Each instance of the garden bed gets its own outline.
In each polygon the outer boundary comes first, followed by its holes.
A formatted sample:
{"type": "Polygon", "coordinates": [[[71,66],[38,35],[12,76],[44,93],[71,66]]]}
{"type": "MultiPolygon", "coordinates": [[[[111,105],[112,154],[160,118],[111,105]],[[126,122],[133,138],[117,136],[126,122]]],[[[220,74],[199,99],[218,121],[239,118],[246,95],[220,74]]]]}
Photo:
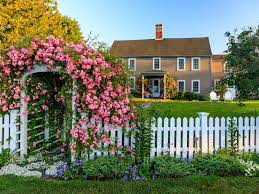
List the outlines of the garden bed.
{"type": "Polygon", "coordinates": [[[206,177],[200,176],[186,177],[174,179],[161,179],[154,181],[150,180],[142,181],[125,181],[121,180],[105,181],[96,181],[74,180],[67,181],[47,179],[43,179],[28,177],[2,176],[0,179],[0,192],[3,193],[114,193],[164,193],[237,193],[254,193],[259,190],[259,177],[206,177]]]}

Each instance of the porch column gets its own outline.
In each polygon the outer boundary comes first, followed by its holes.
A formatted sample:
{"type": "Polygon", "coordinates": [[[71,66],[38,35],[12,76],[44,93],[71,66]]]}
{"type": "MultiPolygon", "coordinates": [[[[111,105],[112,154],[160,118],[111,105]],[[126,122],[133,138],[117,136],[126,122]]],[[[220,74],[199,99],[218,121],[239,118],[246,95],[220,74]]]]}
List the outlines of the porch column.
{"type": "Polygon", "coordinates": [[[144,99],[144,75],[142,75],[142,99],[144,99]]]}
{"type": "Polygon", "coordinates": [[[166,99],[166,75],[164,75],[164,99],[166,99]]]}

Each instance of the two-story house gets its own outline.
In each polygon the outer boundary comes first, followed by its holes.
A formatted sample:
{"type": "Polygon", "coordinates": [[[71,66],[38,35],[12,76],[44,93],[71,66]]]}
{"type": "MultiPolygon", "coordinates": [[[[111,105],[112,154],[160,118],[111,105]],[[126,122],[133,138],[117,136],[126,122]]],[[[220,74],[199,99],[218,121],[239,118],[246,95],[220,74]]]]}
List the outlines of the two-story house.
{"type": "MultiPolygon", "coordinates": [[[[183,92],[192,92],[202,94],[209,94],[212,89],[220,77],[213,77],[212,70],[212,62],[217,59],[213,57],[211,50],[209,39],[208,37],[194,38],[163,38],[162,24],[156,24],[156,39],[132,40],[124,40],[114,41],[114,42],[111,48],[111,53],[123,59],[127,63],[132,74],[131,78],[131,82],[135,83],[137,79],[148,79],[151,90],[151,94],[150,97],[160,97],[165,90],[162,86],[161,82],[165,81],[165,74],[171,74],[177,83],[177,90],[183,92]]],[[[131,87],[134,89],[134,83],[131,87]]],[[[144,97],[143,91],[141,96],[144,97]]]]}

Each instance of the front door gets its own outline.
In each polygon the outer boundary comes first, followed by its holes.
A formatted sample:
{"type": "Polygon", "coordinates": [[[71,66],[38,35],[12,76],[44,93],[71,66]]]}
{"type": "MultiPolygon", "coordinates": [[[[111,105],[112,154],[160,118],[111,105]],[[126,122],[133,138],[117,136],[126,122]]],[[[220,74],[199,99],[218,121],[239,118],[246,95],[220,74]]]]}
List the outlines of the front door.
{"type": "Polygon", "coordinates": [[[152,82],[152,97],[159,97],[160,95],[160,80],[158,79],[153,79],[152,82]]]}

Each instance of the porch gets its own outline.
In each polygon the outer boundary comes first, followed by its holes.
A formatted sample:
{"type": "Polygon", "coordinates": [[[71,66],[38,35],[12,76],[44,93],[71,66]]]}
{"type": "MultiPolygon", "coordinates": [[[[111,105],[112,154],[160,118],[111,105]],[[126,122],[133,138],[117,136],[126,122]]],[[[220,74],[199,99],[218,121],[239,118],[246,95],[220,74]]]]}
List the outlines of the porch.
{"type": "Polygon", "coordinates": [[[166,99],[166,71],[156,70],[155,71],[143,72],[141,73],[142,85],[142,98],[161,98],[166,99]]]}

